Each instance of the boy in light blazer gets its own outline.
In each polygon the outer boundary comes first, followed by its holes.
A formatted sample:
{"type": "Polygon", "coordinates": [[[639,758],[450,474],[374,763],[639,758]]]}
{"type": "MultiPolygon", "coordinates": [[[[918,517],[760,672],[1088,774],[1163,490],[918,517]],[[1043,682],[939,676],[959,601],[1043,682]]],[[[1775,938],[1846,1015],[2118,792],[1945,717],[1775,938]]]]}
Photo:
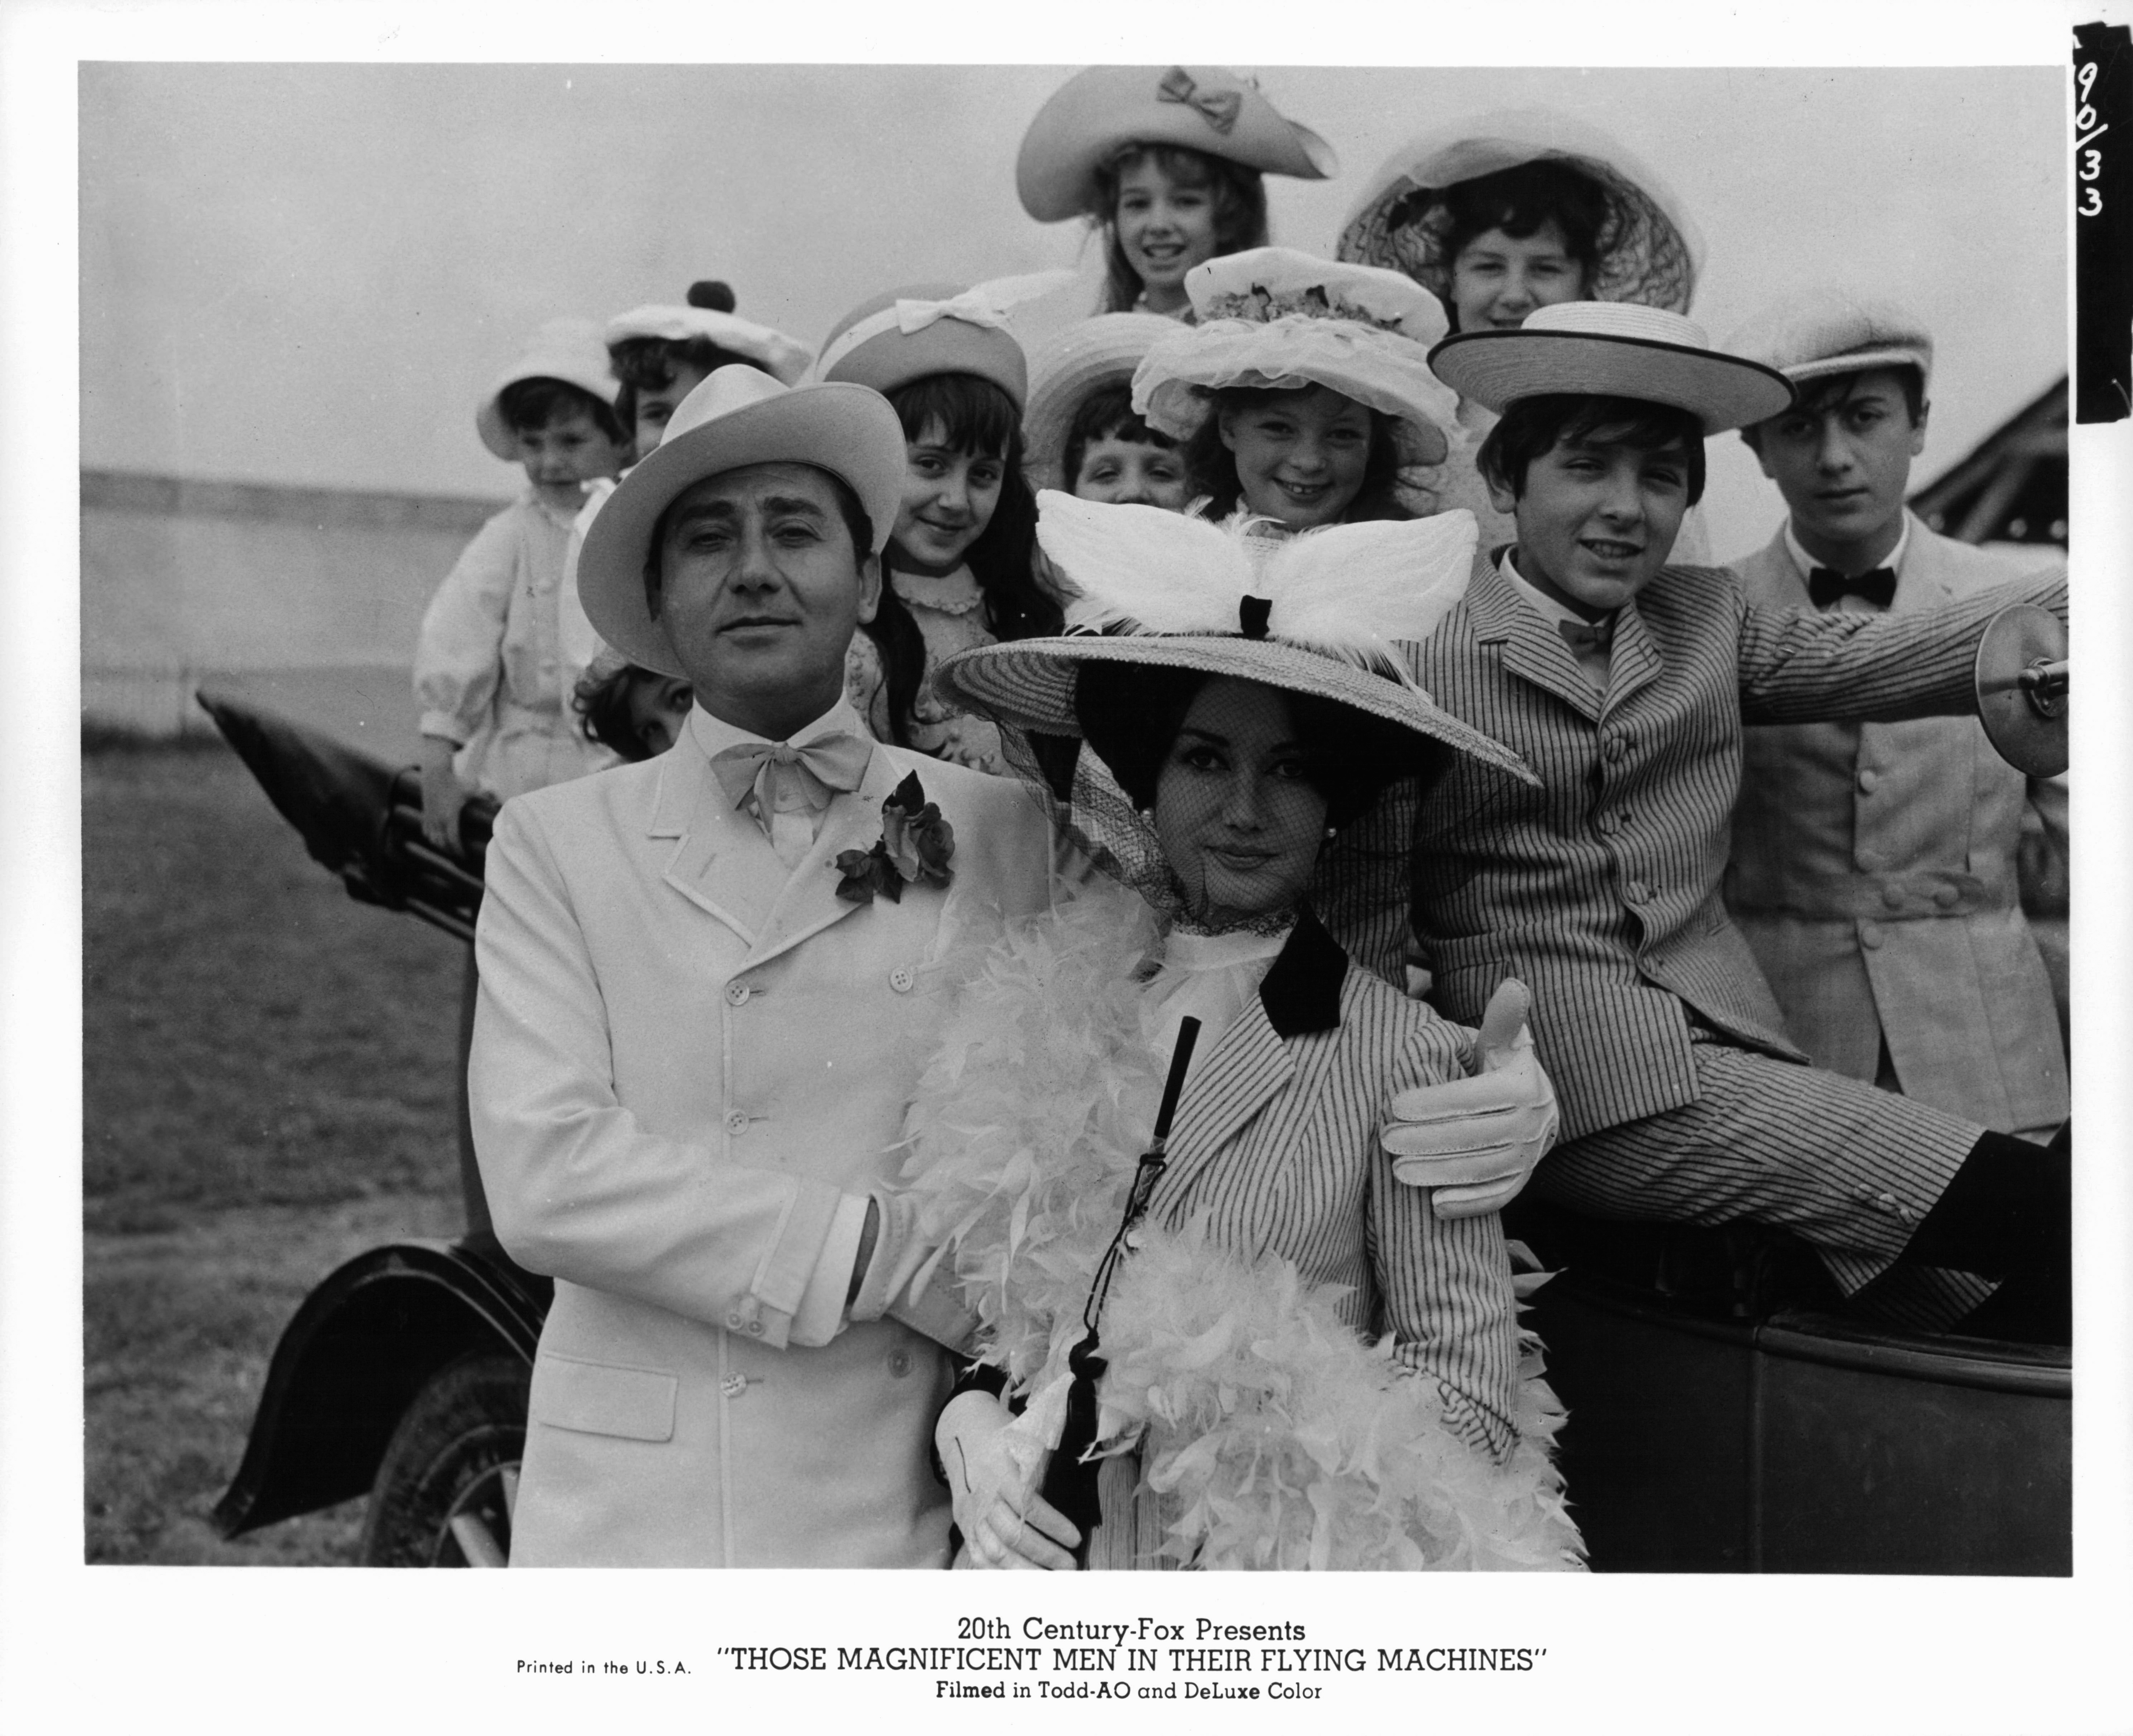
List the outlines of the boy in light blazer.
{"type": "MultiPolygon", "coordinates": [[[[2024,807],[2034,807],[2063,860],[2068,801],[2063,780],[2030,779],[1999,757],[1975,719],[1931,717],[1899,723],[1813,723],[1748,729],[1726,900],[1779,1000],[1790,1034],[1816,1064],[2034,1141],[2048,1140],[2068,1111],[2068,1071],[2050,979],[2019,900],[2016,869],[2024,807]]],[[[1904,507],[1912,463],[1924,442],[1933,343],[1923,322],[1901,306],[1826,289],[1776,303],[1735,333],[1727,348],[1781,371],[1799,394],[1794,406],[1741,433],[1784,499],[1789,517],[1767,545],[1736,565],[1750,603],[1775,608],[1899,614],[1933,608],[2055,563],[1987,552],[1934,532],[1904,507]]]]}
{"type": "Polygon", "coordinates": [[[1667,565],[1682,516],[1702,493],[1704,438],[1783,413],[1794,392],[1774,369],[1713,350],[1695,323],[1667,311],[1621,304],[1568,303],[1538,310],[1518,329],[1459,334],[1436,347],[1431,364],[1448,385],[1504,415],[1478,456],[1497,507],[1515,517],[1517,545],[1480,553],[1466,599],[1412,656],[1413,674],[1438,704],[1522,755],[1543,788],[1488,787],[1457,767],[1431,791],[1418,831],[1416,918],[1447,1016],[1471,1021],[1505,975],[1530,985],[1535,1041],[1561,1099],[1564,1141],[1534,1172],[1535,1192],[1601,1216],[1715,1224],[1750,1219],[1792,1229],[1861,1306],[1942,1326],[2007,1280],[1965,1326],[2065,1342],[2068,1308],[2068,1166],[2063,1141],[2047,1153],[1974,1123],[1808,1065],[1719,893],[1741,773],[1742,723],[1894,719],[1970,711],[1974,647],[1989,616],[2009,602],[2065,608],[2063,579],[1983,591],[1933,612],[1878,616],[1782,613],[1752,605],[1731,572],[1667,565]],[[1952,1301],[1929,1279],[1941,1267],[1971,1276],[1952,1301]]]}

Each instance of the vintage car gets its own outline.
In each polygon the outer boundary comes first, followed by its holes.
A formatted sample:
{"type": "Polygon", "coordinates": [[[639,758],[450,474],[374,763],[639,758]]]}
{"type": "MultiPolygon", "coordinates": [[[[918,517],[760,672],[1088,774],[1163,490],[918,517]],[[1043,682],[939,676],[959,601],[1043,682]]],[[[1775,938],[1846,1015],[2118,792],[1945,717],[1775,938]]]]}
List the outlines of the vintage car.
{"type": "MultiPolygon", "coordinates": [[[[1864,1330],[1832,1312],[1833,1296],[1805,1247],[1777,1231],[1603,1224],[1521,1200],[1506,1224],[1555,1275],[1538,1292],[1531,1317],[1545,1342],[1550,1377],[1570,1411],[1561,1458],[1595,1570],[2065,1575],[2072,1571],[2072,1366],[2068,1350],[1864,1330]]],[[[275,1349],[242,1464],[213,1517],[225,1536],[368,1493],[360,1558],[371,1565],[505,1565],[532,1363],[551,1285],[512,1262],[494,1238],[470,1151],[461,1150],[468,1229],[455,1241],[401,1241],[369,1250],[328,1276],[302,1304],[275,1349]]],[[[470,942],[493,805],[469,804],[457,861],[422,841],[416,776],[231,698],[203,693],[201,702],[318,859],[359,900],[414,915],[470,942]]],[[[2048,617],[1995,629],[1980,660],[1981,708],[2003,751],[2063,768],[2064,641],[2048,617]]]]}

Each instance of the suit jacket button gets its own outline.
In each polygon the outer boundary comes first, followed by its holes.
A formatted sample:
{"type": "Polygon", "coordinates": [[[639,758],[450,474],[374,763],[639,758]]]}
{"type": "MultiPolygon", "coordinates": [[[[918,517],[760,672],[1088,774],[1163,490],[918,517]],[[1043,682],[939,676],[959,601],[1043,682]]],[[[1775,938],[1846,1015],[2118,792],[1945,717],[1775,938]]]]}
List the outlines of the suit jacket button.
{"type": "Polygon", "coordinates": [[[1859,938],[1862,945],[1870,950],[1877,949],[1882,945],[1883,935],[1880,927],[1876,924],[1871,922],[1862,922],[1859,930],[1859,938]]]}
{"type": "Polygon", "coordinates": [[[890,972],[888,979],[891,987],[897,993],[907,993],[913,988],[916,976],[909,967],[899,965],[890,972]]]}
{"type": "Polygon", "coordinates": [[[738,1109],[729,1113],[725,1118],[725,1124],[729,1134],[739,1135],[744,1132],[749,1124],[749,1116],[738,1109]]]}
{"type": "Polygon", "coordinates": [[[742,1317],[739,1311],[730,1311],[726,1318],[726,1325],[732,1330],[740,1330],[744,1325],[742,1317]]]}
{"type": "Polygon", "coordinates": [[[1647,902],[1650,896],[1650,888],[1642,880],[1632,879],[1625,887],[1628,901],[1634,905],[1647,902]]]}
{"type": "Polygon", "coordinates": [[[908,1375],[912,1366],[912,1359],[908,1351],[898,1348],[891,1353],[887,1359],[890,1374],[899,1378],[908,1375]]]}
{"type": "Polygon", "coordinates": [[[738,1374],[729,1374],[720,1381],[720,1390],[723,1396],[729,1399],[735,1398],[744,1393],[749,1383],[747,1376],[738,1374]]]}
{"type": "Polygon", "coordinates": [[[1878,772],[1870,768],[1862,770],[1858,773],[1857,782],[1861,792],[1871,794],[1877,788],[1880,780],[1878,772]]]}
{"type": "Polygon", "coordinates": [[[1889,909],[1894,911],[1901,910],[1904,902],[1904,893],[1900,887],[1892,882],[1884,886],[1882,894],[1884,905],[1889,909]]]}
{"type": "Polygon", "coordinates": [[[751,988],[748,983],[736,981],[729,983],[725,991],[725,998],[729,1006],[739,1007],[746,1004],[751,995],[751,988]]]}
{"type": "Polygon", "coordinates": [[[1943,908],[1951,908],[1957,902],[1960,895],[1957,888],[1952,886],[1943,885],[1935,889],[1933,896],[1935,904],[1943,908]]]}
{"type": "Polygon", "coordinates": [[[763,1330],[763,1323],[758,1320],[749,1320],[747,1330],[751,1335],[762,1336],[763,1330]]]}

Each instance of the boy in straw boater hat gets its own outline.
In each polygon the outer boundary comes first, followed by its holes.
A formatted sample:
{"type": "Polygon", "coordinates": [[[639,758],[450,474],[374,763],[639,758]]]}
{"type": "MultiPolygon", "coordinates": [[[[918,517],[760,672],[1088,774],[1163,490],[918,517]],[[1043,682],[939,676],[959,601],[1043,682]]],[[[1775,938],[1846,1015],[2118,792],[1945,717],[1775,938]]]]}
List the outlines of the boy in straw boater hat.
{"type": "Polygon", "coordinates": [[[1068,326],[1033,347],[1029,353],[1030,391],[1023,420],[1026,472],[1033,489],[1049,488],[1108,503],[1142,504],[1181,511],[1187,504],[1187,480],[1178,442],[1149,426],[1132,406],[1131,382],[1139,363],[1154,344],[1175,330],[1174,323],[1152,314],[1101,314],[1068,326]]]}
{"type": "MultiPolygon", "coordinates": [[[[2064,858],[2067,794],[2061,781],[2029,778],[1998,757],[1975,719],[1933,717],[1898,723],[1803,724],[1749,729],[1726,887],[1728,905],[1775,993],[1791,1035],[1820,1066],[1875,1083],[1996,1128],[2043,1141],[2067,1118],[2069,1084],[2049,975],[2020,906],[2016,867],[2024,810],[2033,805],[2064,858]]],[[[1736,564],[1749,602],[1773,608],[1899,615],[1928,610],[2037,570],[2037,560],[1990,553],[1934,532],[1904,507],[1912,460],[1924,441],[1933,343],[1917,315],[1887,302],[1829,288],[1775,303],[1735,334],[1728,347],[1779,369],[1795,386],[1796,404],[1741,434],[1784,498],[1789,516],[1767,546],[1736,564]]]]}
{"type": "Polygon", "coordinates": [[[507,803],[497,820],[476,943],[482,983],[470,1075],[477,1148],[499,1240],[517,1261],[557,1281],[536,1363],[512,1557],[516,1565],[942,1565],[947,1557],[948,1501],[927,1467],[929,1433],[948,1383],[947,1340],[966,1325],[956,1307],[908,1283],[919,1262],[906,1210],[883,1190],[941,983],[940,958],[964,923],[1044,907],[1052,894],[1052,851],[1042,817],[1015,786],[873,741],[843,695],[847,643],[879,598],[879,553],[904,489],[904,439],[894,411],[870,387],[842,383],[790,387],[736,364],[717,370],[678,406],[663,440],[621,483],[588,531],[579,578],[591,625],[631,662],[690,682],[696,707],[666,755],[507,803]]]}
{"type": "Polygon", "coordinates": [[[1041,108],[1022,141],[1016,168],[1018,193],[1027,213],[1041,224],[1084,216],[1105,236],[1107,281],[1100,311],[1144,310],[1182,320],[1194,318],[1183,283],[1188,272],[1212,257],[1262,246],[1268,239],[1264,173],[1321,180],[1338,172],[1337,157],[1325,139],[1282,116],[1254,82],[1218,67],[1091,67],[1067,81],[1041,108]]]}
{"type": "Polygon", "coordinates": [[[1970,710],[1974,652],[1988,618],[2015,600],[2065,610],[2062,579],[2001,587],[1909,615],[1790,613],[1750,604],[1731,573],[1667,565],[1681,517],[1702,491],[1704,438],[1785,412],[1794,389],[1774,368],[1712,349],[1694,322],[1662,310],[1615,303],[1567,303],[1538,310],[1519,330],[1463,333],[1444,340],[1431,359],[1448,385],[1503,414],[1478,457],[1498,506],[1515,517],[1517,544],[1480,554],[1466,598],[1413,656],[1414,676],[1442,706],[1519,753],[1544,779],[1542,790],[1511,789],[1485,810],[1457,766],[1424,801],[1415,908],[1447,1015],[1471,1020],[1505,974],[1531,985],[1536,1041],[1562,1097],[1566,1141],[1535,1173],[1539,1193],[1606,1217],[1782,1224],[1807,1239],[1842,1290],[1893,1312],[1908,1299],[1959,1311],[1994,1279],[2010,1280],[1971,1323],[2064,1342],[2069,1302],[2068,1161],[1971,1122],[1804,1064],[1747,946],[1725,914],[1719,888],[1741,773],[1742,723],[1898,719],[1970,710]],[[1947,1304],[1930,1268],[1977,1276],[1961,1301],[1947,1304]]]}

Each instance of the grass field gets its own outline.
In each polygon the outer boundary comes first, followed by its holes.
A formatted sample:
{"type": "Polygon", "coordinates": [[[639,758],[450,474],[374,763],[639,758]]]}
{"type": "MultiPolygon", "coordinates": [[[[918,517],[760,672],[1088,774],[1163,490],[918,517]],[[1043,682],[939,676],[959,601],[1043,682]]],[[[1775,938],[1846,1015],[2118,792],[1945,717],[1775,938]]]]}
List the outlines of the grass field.
{"type": "Polygon", "coordinates": [[[366,1247],[405,1234],[450,1234],[460,1224],[451,1079],[462,948],[410,918],[358,905],[315,863],[234,756],[214,745],[95,751],[83,760],[84,1323],[87,1559],[110,1562],[325,1563],[348,1560],[360,1512],[354,1504],[223,1543],[205,1518],[238,1464],[272,1344],[301,1298],[335,1265],[366,1247]]]}

